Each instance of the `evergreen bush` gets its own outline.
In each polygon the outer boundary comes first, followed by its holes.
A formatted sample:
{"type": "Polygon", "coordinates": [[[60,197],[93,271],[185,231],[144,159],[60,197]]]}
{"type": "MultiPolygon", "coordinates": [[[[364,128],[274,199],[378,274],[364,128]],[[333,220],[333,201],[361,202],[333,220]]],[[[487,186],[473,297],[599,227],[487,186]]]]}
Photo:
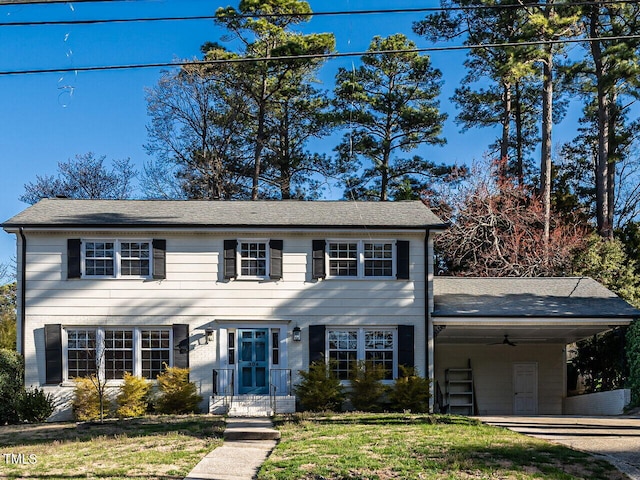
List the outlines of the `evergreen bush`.
{"type": "Polygon", "coordinates": [[[344,389],[334,370],[323,361],[312,362],[307,371],[298,371],[303,380],[294,387],[294,391],[300,402],[305,410],[316,411],[336,411],[341,409],[345,396],[344,389]]]}
{"type": "Polygon", "coordinates": [[[19,407],[19,402],[21,394],[24,389],[23,383],[24,371],[24,364],[22,356],[14,351],[6,349],[0,349],[0,425],[16,423],[20,422],[19,407]]]}
{"type": "Polygon", "coordinates": [[[74,397],[72,403],[72,407],[74,418],[79,421],[88,421],[100,419],[100,396],[96,387],[95,379],[84,377],[78,377],[74,379],[75,384],[74,397]]]}
{"type": "Polygon", "coordinates": [[[117,404],[116,415],[121,418],[130,417],[137,417],[142,416],[147,412],[148,398],[151,385],[146,379],[132,375],[129,372],[125,372],[122,385],[120,387],[120,391],[116,399],[117,404]]]}
{"type": "Polygon", "coordinates": [[[364,361],[354,362],[350,377],[351,385],[348,396],[354,409],[366,412],[372,412],[381,411],[382,407],[381,400],[386,390],[385,386],[381,382],[385,376],[385,370],[382,365],[364,361]]]}
{"type": "Polygon", "coordinates": [[[627,384],[631,391],[631,402],[630,407],[635,407],[640,406],[640,320],[636,320],[628,327],[626,335],[626,352],[629,370],[629,374],[627,384]]]}
{"type": "Polygon", "coordinates": [[[400,375],[396,380],[393,387],[390,392],[389,396],[392,409],[398,411],[410,411],[414,413],[424,413],[429,411],[430,389],[430,380],[421,377],[416,374],[414,369],[400,366],[400,375]]]}
{"type": "Polygon", "coordinates": [[[159,391],[156,406],[157,413],[172,414],[178,414],[195,413],[199,411],[198,405],[202,401],[202,397],[197,394],[197,388],[194,382],[189,382],[189,369],[185,369],[176,367],[166,367],[165,371],[157,376],[159,391]]]}
{"type": "Polygon", "coordinates": [[[31,423],[40,423],[46,421],[55,409],[55,401],[51,394],[45,393],[43,389],[36,388],[32,390],[28,389],[22,392],[19,399],[19,410],[20,420],[31,423]]]}

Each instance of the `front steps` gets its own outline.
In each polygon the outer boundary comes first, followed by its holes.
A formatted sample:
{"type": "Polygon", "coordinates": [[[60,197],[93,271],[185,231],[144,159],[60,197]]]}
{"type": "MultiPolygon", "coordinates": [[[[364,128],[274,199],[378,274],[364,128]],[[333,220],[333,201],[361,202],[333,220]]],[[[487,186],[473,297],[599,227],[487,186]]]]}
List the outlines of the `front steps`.
{"type": "Polygon", "coordinates": [[[231,417],[268,417],[278,413],[295,413],[295,396],[279,396],[273,397],[275,400],[275,412],[272,403],[272,398],[268,395],[237,395],[235,396],[214,396],[210,397],[209,408],[209,413],[216,414],[226,414],[231,417]]]}
{"type": "Polygon", "coordinates": [[[276,440],[280,439],[280,431],[273,429],[273,424],[270,419],[259,417],[245,418],[228,418],[226,428],[223,435],[224,441],[246,441],[269,440],[276,440]]]}

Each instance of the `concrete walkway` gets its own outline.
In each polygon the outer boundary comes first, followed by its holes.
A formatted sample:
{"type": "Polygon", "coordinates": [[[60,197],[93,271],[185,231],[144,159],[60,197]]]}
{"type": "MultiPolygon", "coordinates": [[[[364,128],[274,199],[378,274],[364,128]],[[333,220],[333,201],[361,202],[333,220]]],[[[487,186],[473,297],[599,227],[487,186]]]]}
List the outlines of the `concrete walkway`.
{"type": "Polygon", "coordinates": [[[635,416],[595,417],[562,416],[526,417],[508,416],[492,417],[484,416],[477,418],[485,423],[508,428],[514,431],[568,446],[573,449],[593,454],[606,460],[633,480],[640,480],[640,417],[635,416]]]}
{"type": "Polygon", "coordinates": [[[194,468],[184,480],[251,480],[255,478],[260,467],[276,445],[281,433],[273,428],[273,424],[269,418],[235,418],[231,417],[226,420],[227,425],[224,434],[224,441],[223,445],[215,449],[205,456],[194,468]]]}

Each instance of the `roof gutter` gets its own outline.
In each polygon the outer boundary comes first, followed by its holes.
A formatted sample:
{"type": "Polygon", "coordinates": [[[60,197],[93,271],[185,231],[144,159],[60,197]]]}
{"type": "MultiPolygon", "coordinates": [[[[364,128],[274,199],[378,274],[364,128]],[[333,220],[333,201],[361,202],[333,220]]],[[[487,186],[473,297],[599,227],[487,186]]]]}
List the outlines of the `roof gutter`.
{"type": "Polygon", "coordinates": [[[21,226],[19,229],[19,234],[21,238],[21,249],[20,292],[20,336],[19,340],[20,352],[24,359],[25,351],[25,336],[26,314],[26,276],[27,242],[24,230],[21,226]]]}

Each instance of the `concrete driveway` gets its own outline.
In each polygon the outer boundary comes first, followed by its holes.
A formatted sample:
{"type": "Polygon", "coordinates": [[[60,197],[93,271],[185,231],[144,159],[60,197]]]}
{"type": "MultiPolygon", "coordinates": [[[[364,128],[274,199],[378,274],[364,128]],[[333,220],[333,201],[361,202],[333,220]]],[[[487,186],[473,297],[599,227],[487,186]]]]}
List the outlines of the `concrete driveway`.
{"type": "Polygon", "coordinates": [[[596,417],[552,416],[519,417],[515,416],[482,416],[477,418],[484,423],[504,427],[520,433],[562,444],[574,449],[594,454],[605,459],[634,480],[640,480],[640,417],[636,416],[596,417]]]}

